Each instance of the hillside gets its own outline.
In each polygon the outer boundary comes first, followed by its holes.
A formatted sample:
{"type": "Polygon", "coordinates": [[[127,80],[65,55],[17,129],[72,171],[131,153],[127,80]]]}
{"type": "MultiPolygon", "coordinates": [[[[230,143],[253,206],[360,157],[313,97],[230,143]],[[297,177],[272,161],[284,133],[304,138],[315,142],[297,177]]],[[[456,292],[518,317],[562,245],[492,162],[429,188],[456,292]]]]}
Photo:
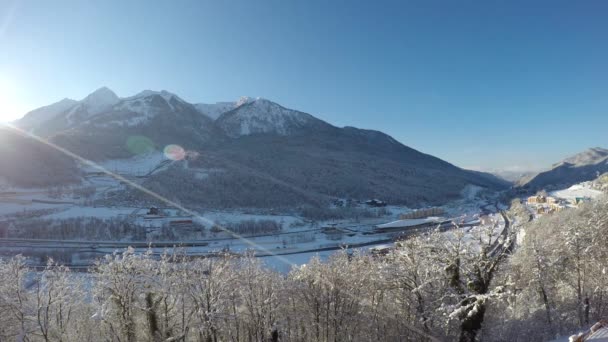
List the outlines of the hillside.
{"type": "MultiPolygon", "coordinates": [[[[51,140],[81,156],[98,161],[130,158],[139,153],[162,150],[166,145],[177,144],[189,152],[189,160],[145,179],[143,185],[164,195],[184,202],[216,207],[251,206],[271,207],[321,203],[335,197],[362,199],[377,197],[394,203],[417,205],[444,203],[459,196],[465,185],[471,184],[493,189],[503,189],[508,183],[489,174],[464,170],[439,159],[407,147],[384,133],[350,127],[339,128],[306,113],[284,107],[267,99],[242,98],[234,103],[222,102],[215,105],[194,105],[169,92],[145,91],[131,97],[119,98],[107,88],[102,88],[68,109],[51,117],[47,115],[38,125],[32,124],[31,113],[16,124],[26,121],[31,129],[46,134],[51,140]],[[200,110],[206,110],[215,120],[200,110]]],[[[136,193],[127,193],[120,197],[129,200],[146,200],[136,193]]]]}
{"type": "Polygon", "coordinates": [[[597,147],[587,150],[565,159],[562,161],[553,165],[551,169],[521,180],[519,185],[528,187],[532,189],[539,189],[549,187],[567,187],[582,182],[596,179],[599,175],[608,172],[608,149],[597,147]]]}
{"type": "Polygon", "coordinates": [[[0,128],[0,154],[2,158],[0,165],[0,180],[15,186],[24,187],[37,187],[56,186],[77,183],[80,181],[80,172],[73,160],[50,147],[40,143],[13,130],[0,128]]]}

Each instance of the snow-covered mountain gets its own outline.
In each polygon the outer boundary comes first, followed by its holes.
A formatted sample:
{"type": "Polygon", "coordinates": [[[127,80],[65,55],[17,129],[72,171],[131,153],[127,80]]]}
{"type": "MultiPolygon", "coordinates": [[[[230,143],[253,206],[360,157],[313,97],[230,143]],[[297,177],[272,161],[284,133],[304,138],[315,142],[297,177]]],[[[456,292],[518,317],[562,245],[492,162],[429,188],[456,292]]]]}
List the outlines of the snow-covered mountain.
{"type": "Polygon", "coordinates": [[[159,115],[168,114],[175,114],[187,110],[194,111],[194,107],[176,95],[165,90],[159,91],[145,90],[135,95],[122,99],[117,102],[103,112],[103,114],[92,117],[86,124],[94,124],[100,126],[113,126],[130,127],[144,124],[159,115]]]}
{"type": "Polygon", "coordinates": [[[577,167],[596,164],[604,162],[608,159],[608,149],[603,148],[599,147],[594,147],[570,157],[565,159],[560,163],[553,166],[555,167],[567,164],[577,167]]]}
{"type": "Polygon", "coordinates": [[[216,121],[216,125],[228,136],[234,138],[246,135],[266,133],[285,135],[294,132],[312,122],[320,121],[309,114],[286,108],[274,102],[261,98],[242,97],[232,102],[219,102],[215,104],[190,104],[174,94],[164,90],[160,91],[145,90],[133,96],[121,98],[108,88],[103,86],[80,101],[64,100],[55,104],[32,111],[16,122],[17,126],[29,129],[34,128],[38,134],[50,136],[69,129],[76,129],[80,126],[113,127],[131,127],[145,124],[157,115],[195,110],[203,116],[216,121]]]}
{"type": "Polygon", "coordinates": [[[87,96],[76,105],[66,112],[64,117],[69,125],[82,122],[98,114],[102,113],[111,109],[113,105],[114,105],[120,101],[120,99],[113,91],[106,87],[102,87],[87,96]]]}
{"type": "Polygon", "coordinates": [[[551,169],[537,174],[527,179],[520,180],[520,185],[529,187],[535,189],[550,187],[567,187],[581,182],[593,180],[603,173],[608,172],[608,149],[598,147],[594,147],[579,153],[553,165],[551,169]]]}
{"type": "MultiPolygon", "coordinates": [[[[404,204],[441,203],[460,196],[462,189],[470,184],[496,189],[506,187],[506,182],[484,173],[464,170],[437,158],[409,148],[382,132],[346,127],[336,127],[307,113],[287,108],[267,99],[243,97],[236,101],[194,105],[167,91],[144,91],[132,96],[121,98],[107,88],[101,88],[82,100],[57,109],[58,113],[39,115],[27,114],[17,125],[30,124],[35,132],[80,156],[97,161],[127,160],[141,151],[162,151],[167,145],[176,144],[199,157],[187,163],[194,169],[215,171],[204,177],[197,177],[188,169],[168,169],[152,175],[144,185],[170,198],[178,198],[182,201],[213,206],[277,206],[317,203],[330,197],[377,198],[404,204]]],[[[142,194],[129,194],[131,200],[142,194]]]]}
{"type": "Polygon", "coordinates": [[[230,111],[244,104],[254,101],[255,99],[247,96],[243,96],[236,101],[230,102],[219,102],[212,104],[198,103],[194,105],[197,110],[202,113],[215,120],[221,115],[226,112],[230,111]]]}
{"type": "MultiPolygon", "coordinates": [[[[124,98],[119,97],[106,86],[95,91],[80,101],[64,100],[55,104],[32,111],[16,122],[17,126],[26,129],[33,129],[38,134],[45,136],[52,136],[67,130],[73,130],[83,126],[100,128],[117,127],[131,127],[145,124],[158,115],[165,114],[174,114],[185,111],[197,112],[193,105],[189,104],[178,96],[165,90],[159,91],[145,90],[135,95],[124,98]]],[[[206,117],[203,113],[199,115],[206,117]]]]}
{"type": "Polygon", "coordinates": [[[28,113],[21,119],[14,123],[19,127],[25,129],[32,130],[38,134],[45,135],[53,134],[71,127],[87,120],[99,114],[109,110],[121,100],[113,91],[106,87],[102,87],[81,100],[77,101],[66,99],[52,105],[34,110],[28,113]]]}
{"type": "Polygon", "coordinates": [[[33,110],[25,115],[22,119],[18,120],[17,124],[22,128],[28,129],[52,119],[53,118],[58,115],[77,105],[78,101],[66,98],[58,102],[33,110]]]}
{"type": "Polygon", "coordinates": [[[287,135],[303,127],[310,122],[319,120],[309,114],[285,108],[278,104],[261,98],[245,102],[228,112],[224,113],[218,118],[216,122],[231,138],[247,135],[265,133],[273,133],[281,135],[287,135]]]}

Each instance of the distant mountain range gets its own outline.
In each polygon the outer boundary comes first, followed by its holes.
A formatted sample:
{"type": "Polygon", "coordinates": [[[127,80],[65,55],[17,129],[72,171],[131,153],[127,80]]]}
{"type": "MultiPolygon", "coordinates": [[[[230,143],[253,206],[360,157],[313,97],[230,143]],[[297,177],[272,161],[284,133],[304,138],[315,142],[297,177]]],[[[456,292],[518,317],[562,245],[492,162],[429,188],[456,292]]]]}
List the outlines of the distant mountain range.
{"type": "MultiPolygon", "coordinates": [[[[267,99],[244,97],[234,102],[221,102],[214,104],[192,104],[167,91],[144,91],[131,97],[121,98],[107,88],[101,88],[80,101],[65,99],[59,102],[30,112],[13,124],[25,130],[37,134],[85,158],[98,161],[130,158],[143,150],[134,150],[129,141],[139,139],[149,144],[145,151],[161,151],[167,145],[176,144],[191,152],[189,160],[146,178],[143,184],[153,190],[184,202],[210,206],[260,206],[269,207],[321,203],[332,198],[380,198],[393,203],[412,205],[439,204],[459,197],[466,185],[475,185],[495,190],[507,187],[508,183],[490,174],[462,169],[442,160],[407,147],[384,133],[350,127],[339,128],[306,113],[286,108],[267,99]]],[[[141,194],[129,192],[122,195],[121,199],[144,200],[141,194]]]]}
{"type": "Polygon", "coordinates": [[[550,187],[556,188],[559,187],[568,187],[574,184],[595,179],[600,175],[608,171],[608,149],[597,147],[587,150],[565,159],[562,161],[553,165],[549,170],[525,177],[518,181],[518,185],[527,187],[533,189],[540,189],[550,187]]]}

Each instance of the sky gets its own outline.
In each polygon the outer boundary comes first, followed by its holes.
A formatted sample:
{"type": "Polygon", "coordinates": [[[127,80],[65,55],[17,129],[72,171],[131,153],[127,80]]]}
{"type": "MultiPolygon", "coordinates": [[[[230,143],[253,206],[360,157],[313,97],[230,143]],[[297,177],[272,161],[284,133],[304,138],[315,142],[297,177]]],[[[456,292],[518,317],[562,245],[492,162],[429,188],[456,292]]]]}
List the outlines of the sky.
{"type": "Polygon", "coordinates": [[[263,97],[315,116],[337,126],[352,126],[383,131],[406,145],[463,167],[484,170],[533,170],[545,168],[567,156],[595,146],[608,147],[608,1],[431,1],[342,1],[312,0],[132,1],[0,0],[0,122],[15,119],[32,109],[66,98],[81,99],[99,87],[108,86],[120,96],[130,96],[144,89],[168,90],[191,102],[212,102],[234,100],[241,96],[263,97]]]}

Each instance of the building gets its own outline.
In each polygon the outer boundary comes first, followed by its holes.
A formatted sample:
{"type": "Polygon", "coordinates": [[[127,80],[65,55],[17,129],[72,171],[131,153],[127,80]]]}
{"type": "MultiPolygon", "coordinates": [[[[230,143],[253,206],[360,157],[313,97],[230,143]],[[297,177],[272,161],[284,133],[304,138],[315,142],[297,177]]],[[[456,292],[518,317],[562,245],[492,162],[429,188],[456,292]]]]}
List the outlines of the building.
{"type": "Polygon", "coordinates": [[[425,218],[431,216],[439,216],[444,214],[444,210],[442,208],[434,207],[432,208],[428,208],[420,209],[413,211],[409,213],[403,214],[402,214],[398,217],[403,220],[406,219],[414,219],[425,218]]]}
{"type": "Polygon", "coordinates": [[[546,199],[546,203],[551,204],[555,204],[559,202],[560,201],[556,198],[551,196],[547,196],[546,199]]]}
{"type": "Polygon", "coordinates": [[[550,202],[549,207],[552,213],[553,212],[559,212],[567,208],[565,207],[567,206],[562,205],[564,204],[556,203],[551,203],[550,202]]]}
{"type": "Polygon", "coordinates": [[[527,202],[529,204],[538,204],[545,203],[547,202],[547,198],[545,196],[539,195],[534,195],[536,196],[532,196],[528,197],[527,202]]]}
{"type": "Polygon", "coordinates": [[[558,203],[549,203],[545,204],[536,206],[536,210],[537,214],[551,214],[557,212],[559,212],[567,208],[565,205],[558,203]]]}
{"type": "Polygon", "coordinates": [[[183,219],[181,220],[173,220],[169,221],[169,225],[172,227],[185,227],[183,226],[189,227],[193,225],[193,221],[190,219],[183,219]]]}
{"type": "Polygon", "coordinates": [[[382,232],[399,231],[407,229],[413,229],[425,227],[436,226],[446,221],[444,218],[436,217],[427,217],[429,218],[411,219],[404,219],[391,222],[375,226],[375,230],[378,232],[382,232]]]}
{"type": "Polygon", "coordinates": [[[373,207],[383,207],[387,206],[387,203],[378,199],[373,199],[365,202],[366,205],[373,207]]]}

